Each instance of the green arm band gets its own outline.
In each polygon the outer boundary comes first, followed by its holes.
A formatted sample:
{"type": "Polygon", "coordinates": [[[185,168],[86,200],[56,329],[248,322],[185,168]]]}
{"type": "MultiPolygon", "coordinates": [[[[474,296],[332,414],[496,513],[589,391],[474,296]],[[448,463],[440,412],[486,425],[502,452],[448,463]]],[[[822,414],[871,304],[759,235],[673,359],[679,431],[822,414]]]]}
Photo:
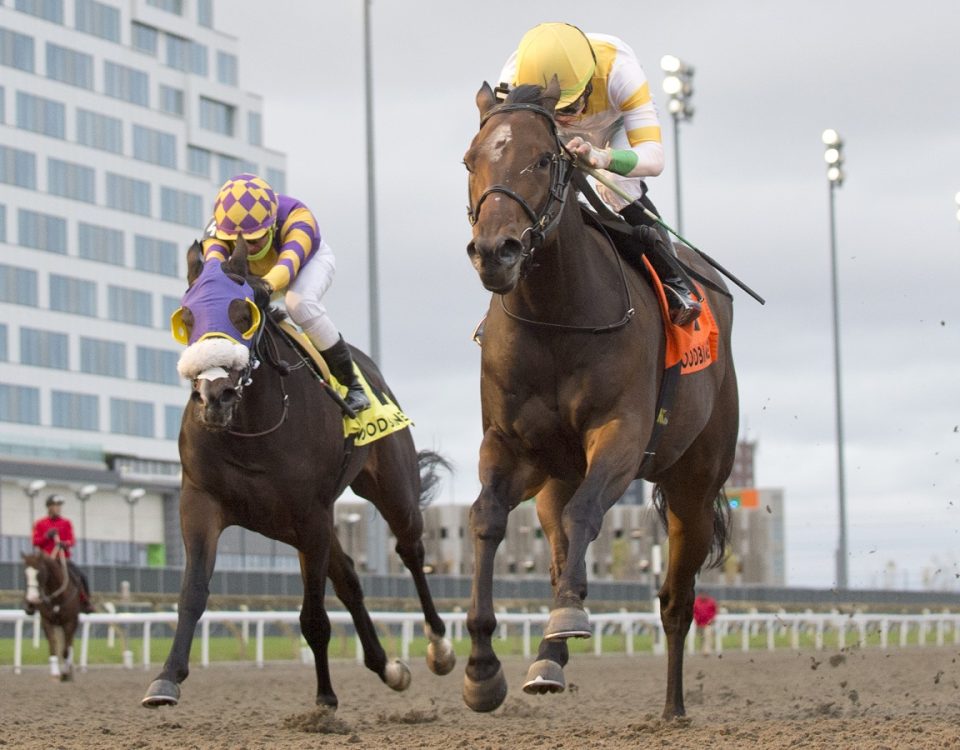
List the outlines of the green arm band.
{"type": "Polygon", "coordinates": [[[638,162],[638,155],[632,150],[611,149],[611,159],[608,170],[620,175],[625,176],[631,172],[638,162]]]}

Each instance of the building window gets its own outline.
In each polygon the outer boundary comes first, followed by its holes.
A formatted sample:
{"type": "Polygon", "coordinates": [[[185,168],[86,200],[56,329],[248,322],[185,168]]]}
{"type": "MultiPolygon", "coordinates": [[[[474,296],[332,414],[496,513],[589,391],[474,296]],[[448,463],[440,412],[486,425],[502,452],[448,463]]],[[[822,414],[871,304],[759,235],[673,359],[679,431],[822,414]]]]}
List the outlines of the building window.
{"type": "Polygon", "coordinates": [[[62,428],[95,431],[99,430],[99,398],[95,395],[75,393],[53,390],[51,396],[52,426],[62,428]]]}
{"type": "Polygon", "coordinates": [[[111,432],[121,434],[145,437],[154,437],[154,424],[153,405],[148,402],[142,402],[123,399],[110,398],[111,420],[111,432]]]}
{"type": "Polygon", "coordinates": [[[36,157],[33,153],[0,145],[0,182],[16,186],[35,190],[37,182],[36,177],[36,157]]]}
{"type": "Polygon", "coordinates": [[[133,129],[133,155],[135,159],[171,168],[176,168],[176,137],[172,134],[134,124],[133,129]]]}
{"type": "Polygon", "coordinates": [[[93,225],[80,222],[78,226],[78,253],[79,257],[100,262],[124,266],[124,236],[122,231],[107,227],[93,225]]]}
{"type": "Polygon", "coordinates": [[[134,239],[135,255],[135,267],[139,270],[174,277],[178,277],[177,248],[175,243],[168,241],[136,235],[134,239]]]}
{"type": "Polygon", "coordinates": [[[188,145],[187,150],[188,161],[187,168],[189,173],[209,178],[211,166],[211,152],[205,149],[188,145]]]}
{"type": "Polygon", "coordinates": [[[113,153],[119,154],[123,153],[123,120],[78,108],[76,112],[77,132],[77,141],[84,145],[113,153]]]}
{"type": "Polygon", "coordinates": [[[183,117],[185,111],[184,91],[180,89],[161,84],[159,86],[160,110],[166,113],[183,117]]]}
{"type": "Polygon", "coordinates": [[[46,77],[56,80],[81,88],[93,89],[93,56],[56,45],[48,42],[46,46],[46,77]]]}
{"type": "Polygon", "coordinates": [[[245,173],[252,174],[257,174],[257,166],[255,163],[243,160],[235,157],[224,155],[219,155],[218,161],[219,177],[219,182],[225,182],[234,176],[245,173]]]}
{"type": "Polygon", "coordinates": [[[60,254],[66,254],[67,247],[66,240],[66,219],[23,209],[18,209],[18,239],[21,246],[37,249],[60,254]]]}
{"type": "Polygon", "coordinates": [[[145,107],[149,107],[149,76],[144,72],[105,60],[104,67],[104,77],[105,93],[109,96],[136,104],[145,107]]]}
{"type": "Polygon", "coordinates": [[[0,86],[0,124],[4,124],[6,120],[5,115],[5,88],[2,86],[0,86]]]}
{"type": "Polygon", "coordinates": [[[217,50],[217,79],[219,83],[230,86],[237,86],[238,80],[238,61],[235,55],[223,51],[217,50]]]}
{"type": "Polygon", "coordinates": [[[51,195],[55,195],[89,203],[96,203],[95,188],[95,170],[90,167],[50,158],[48,162],[48,191],[51,195]]]}
{"type": "Polygon", "coordinates": [[[165,439],[170,440],[178,440],[184,410],[184,406],[178,406],[164,405],[164,422],[165,420],[164,435],[165,439]]]}
{"type": "Polygon", "coordinates": [[[91,0],[76,0],[75,11],[75,23],[77,30],[114,42],[120,42],[120,12],[118,8],[91,0]]]}
{"type": "Polygon", "coordinates": [[[6,243],[6,206],[0,203],[0,243],[6,243]]]}
{"type": "Polygon", "coordinates": [[[20,364],[64,370],[68,369],[68,338],[67,334],[21,327],[20,332],[20,364]]]}
{"type": "Polygon", "coordinates": [[[147,5],[181,16],[183,15],[183,0],[146,0],[147,5]]]}
{"type": "Polygon", "coordinates": [[[136,351],[137,359],[137,377],[139,381],[158,383],[170,385],[178,385],[180,380],[177,368],[180,352],[170,351],[138,346],[136,351]]]}
{"type": "Polygon", "coordinates": [[[49,278],[50,296],[50,309],[53,310],[92,317],[97,317],[97,288],[95,282],[56,274],[51,274],[49,278]]]}
{"type": "Polygon", "coordinates": [[[248,112],[248,141],[251,145],[258,146],[262,146],[263,129],[262,124],[262,114],[258,112],[248,112]]]}
{"type": "Polygon", "coordinates": [[[16,10],[62,25],[64,16],[63,5],[63,0],[15,0],[14,6],[16,10]]]}
{"type": "Polygon", "coordinates": [[[201,227],[204,223],[203,208],[203,198],[198,195],[161,186],[161,213],[160,217],[162,220],[197,228],[201,227]]]}
{"type": "Polygon", "coordinates": [[[0,384],[0,421],[27,424],[40,424],[39,395],[39,389],[32,387],[0,384]]]}
{"type": "Polygon", "coordinates": [[[190,72],[199,76],[206,76],[208,73],[208,50],[206,46],[192,41],[189,48],[190,58],[190,72]]]}
{"type": "Polygon", "coordinates": [[[80,337],[80,371],[86,373],[121,378],[126,378],[126,353],[125,344],[119,342],[82,337],[80,337]]]}
{"type": "Polygon", "coordinates": [[[148,327],[152,326],[152,295],[148,292],[129,288],[110,285],[108,289],[108,317],[115,321],[148,327]]]}
{"type": "Polygon", "coordinates": [[[35,72],[34,51],[34,41],[32,37],[5,29],[0,28],[0,64],[33,73],[35,72]]]}
{"type": "Polygon", "coordinates": [[[181,298],[167,295],[163,295],[161,300],[162,310],[162,318],[160,322],[162,328],[167,328],[172,315],[181,305],[181,298]]]}
{"type": "Polygon", "coordinates": [[[19,304],[33,307],[37,306],[38,273],[34,270],[5,265],[0,265],[0,302],[19,304]]]}
{"type": "Polygon", "coordinates": [[[213,0],[197,0],[197,23],[201,26],[208,28],[213,28],[213,0]]]}
{"type": "Polygon", "coordinates": [[[8,361],[8,339],[7,326],[4,324],[0,324],[0,361],[8,361]]]}
{"type": "Polygon", "coordinates": [[[108,172],[106,176],[107,196],[107,203],[108,207],[144,216],[151,216],[151,186],[149,182],[123,176],[108,172]]]}
{"type": "Polygon", "coordinates": [[[157,55],[159,34],[158,30],[154,28],[134,21],[131,26],[131,39],[133,49],[150,55],[155,57],[157,55]]]}
{"type": "Polygon", "coordinates": [[[230,105],[204,97],[200,97],[199,123],[201,128],[232,137],[235,129],[235,108],[230,105]]]}
{"type": "Polygon", "coordinates": [[[65,107],[63,103],[18,91],[16,95],[16,124],[18,128],[65,140],[65,107]]]}
{"type": "Polygon", "coordinates": [[[285,171],[273,168],[266,168],[266,180],[277,193],[286,193],[286,178],[285,171]]]}

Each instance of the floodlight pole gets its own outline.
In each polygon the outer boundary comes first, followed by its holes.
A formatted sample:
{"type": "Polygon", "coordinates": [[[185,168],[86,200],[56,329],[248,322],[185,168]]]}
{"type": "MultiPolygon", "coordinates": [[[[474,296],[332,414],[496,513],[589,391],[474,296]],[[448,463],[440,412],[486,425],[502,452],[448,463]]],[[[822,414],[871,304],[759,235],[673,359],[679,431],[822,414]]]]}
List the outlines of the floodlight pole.
{"type": "MultiPolygon", "coordinates": [[[[370,15],[372,0],[363,0],[364,67],[366,127],[367,195],[369,312],[370,356],[378,365],[382,365],[381,359],[379,317],[379,297],[376,216],[376,193],[374,143],[373,90],[370,15]]],[[[387,574],[386,542],[386,523],[371,503],[367,505],[367,553],[368,568],[372,573],[387,574]]]]}

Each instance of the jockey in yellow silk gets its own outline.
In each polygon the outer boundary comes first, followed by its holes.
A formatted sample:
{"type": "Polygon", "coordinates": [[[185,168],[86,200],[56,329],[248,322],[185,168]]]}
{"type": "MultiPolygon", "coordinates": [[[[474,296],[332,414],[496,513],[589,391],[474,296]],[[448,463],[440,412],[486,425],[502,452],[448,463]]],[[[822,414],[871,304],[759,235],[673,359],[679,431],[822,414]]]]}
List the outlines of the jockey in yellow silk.
{"type": "MultiPolygon", "coordinates": [[[[501,90],[524,84],[547,86],[555,74],[561,87],[561,96],[556,105],[555,120],[568,149],[590,166],[611,173],[607,176],[636,200],[630,204],[601,184],[596,190],[606,202],[633,226],[654,226],[659,232],[646,235],[659,245],[661,250],[675,257],[676,251],[666,232],[643,212],[641,206],[659,215],[649,198],[644,178],[660,175],[665,164],[660,124],[647,79],[632,49],[616,36],[581,32],[576,26],[564,23],[544,23],[529,29],[505,64],[499,78],[501,90]]],[[[699,315],[700,307],[684,279],[656,252],[646,254],[664,284],[672,322],[680,326],[691,322],[699,315]]]]}

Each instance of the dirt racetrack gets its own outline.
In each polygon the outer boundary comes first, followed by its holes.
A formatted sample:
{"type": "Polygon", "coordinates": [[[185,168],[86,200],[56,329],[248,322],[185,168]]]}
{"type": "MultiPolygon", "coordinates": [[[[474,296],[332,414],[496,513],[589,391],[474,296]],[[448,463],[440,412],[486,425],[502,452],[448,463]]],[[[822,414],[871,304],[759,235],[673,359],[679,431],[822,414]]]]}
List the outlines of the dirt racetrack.
{"type": "Polygon", "coordinates": [[[413,684],[407,693],[393,693],[367,670],[348,661],[334,662],[332,672],[341,707],[333,719],[313,707],[314,677],[312,667],[274,663],[261,670],[245,665],[215,665],[205,670],[196,668],[185,684],[180,706],[156,710],[143,709],[138,702],[155,672],[102,667],[78,675],[74,684],[55,683],[38,667],[15,676],[8,666],[0,673],[0,748],[165,748],[340,748],[480,748],[724,748],[960,748],[960,647],[882,651],[877,649],[812,652],[758,652],[688,657],[686,671],[687,719],[664,724],[659,718],[665,684],[665,658],[650,656],[575,656],[566,670],[569,691],[554,696],[527,696],[519,689],[528,663],[513,657],[503,663],[511,689],[504,705],[492,714],[474,714],[461,703],[463,659],[446,678],[430,674],[421,660],[411,664],[413,684]]]}

